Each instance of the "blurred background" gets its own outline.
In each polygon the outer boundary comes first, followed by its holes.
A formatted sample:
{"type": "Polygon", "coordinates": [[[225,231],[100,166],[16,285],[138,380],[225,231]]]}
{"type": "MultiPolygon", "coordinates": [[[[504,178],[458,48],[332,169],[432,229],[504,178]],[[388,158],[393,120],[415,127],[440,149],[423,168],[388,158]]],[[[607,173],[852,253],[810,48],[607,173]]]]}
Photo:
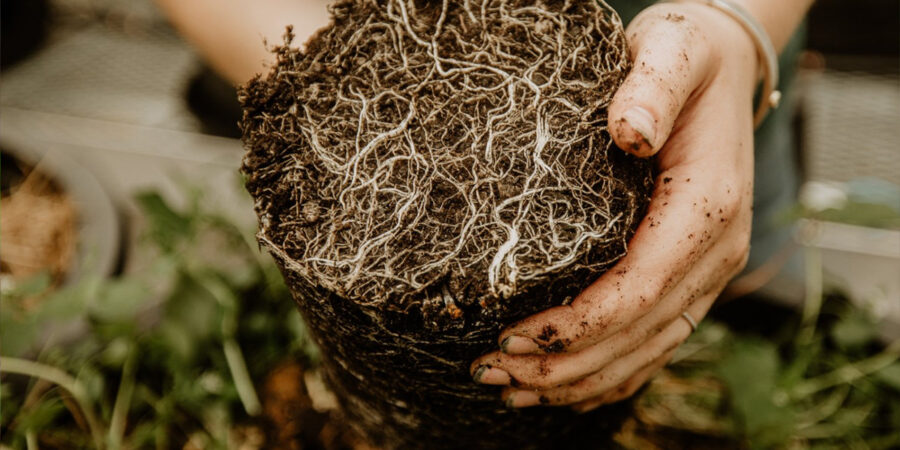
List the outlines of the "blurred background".
{"type": "MultiPolygon", "coordinates": [[[[115,448],[367,448],[345,426],[315,368],[316,354],[270,260],[259,254],[252,236],[256,219],[238,174],[242,152],[237,124],[241,114],[234,87],[217,74],[177,32],[152,0],[1,0],[0,147],[2,151],[2,221],[0,225],[2,397],[2,446],[13,448],[100,446],[115,448]]],[[[627,446],[644,448],[674,442],[718,448],[760,443],[799,446],[853,443],[881,449],[900,444],[897,430],[883,424],[900,424],[900,367],[897,362],[900,325],[900,1],[858,0],[851,9],[841,0],[817,1],[808,20],[808,43],[796,82],[797,157],[805,180],[795,208],[784,213],[783,226],[792,228],[795,240],[769,263],[732,286],[731,296],[686,347],[678,363],[643,391],[635,418],[620,438],[627,446]],[[747,383],[769,383],[759,389],[775,399],[757,404],[734,391],[747,383]],[[791,257],[805,261],[801,278],[786,280],[776,274],[791,257]],[[742,368],[766,366],[770,377],[739,378],[742,368]],[[746,359],[727,359],[736,347],[746,359]]]]}

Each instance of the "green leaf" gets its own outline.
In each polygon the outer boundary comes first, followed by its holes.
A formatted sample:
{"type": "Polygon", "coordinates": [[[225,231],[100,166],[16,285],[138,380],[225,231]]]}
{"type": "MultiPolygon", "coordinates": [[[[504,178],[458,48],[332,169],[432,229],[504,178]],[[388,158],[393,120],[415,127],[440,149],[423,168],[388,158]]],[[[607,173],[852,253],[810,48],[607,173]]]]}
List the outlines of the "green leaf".
{"type": "Polygon", "coordinates": [[[12,288],[7,292],[2,292],[2,301],[5,307],[10,300],[15,301],[39,295],[45,292],[51,285],[53,281],[52,277],[48,271],[42,271],[23,280],[15,282],[12,288]]]}
{"type": "Polygon", "coordinates": [[[830,208],[822,211],[818,211],[810,214],[813,218],[824,221],[837,222],[860,226],[889,229],[900,229],[900,212],[896,209],[888,205],[851,201],[840,209],[830,208]]]}
{"type": "MultiPolygon", "coordinates": [[[[9,424],[18,414],[19,410],[22,405],[18,403],[21,399],[14,397],[13,388],[10,383],[0,383],[0,405],[3,405],[0,409],[0,426],[7,428],[9,424]]],[[[16,391],[16,394],[23,395],[23,393],[16,391]]]]}
{"type": "Polygon", "coordinates": [[[873,322],[866,316],[865,312],[855,308],[847,311],[833,327],[831,330],[830,335],[836,344],[843,349],[857,349],[869,343],[877,337],[877,328],[873,322]]]}
{"type": "Polygon", "coordinates": [[[875,373],[875,378],[882,383],[893,388],[898,391],[900,391],[900,362],[896,362],[875,373]]]}
{"type": "Polygon", "coordinates": [[[133,344],[128,338],[123,337],[119,337],[113,339],[102,351],[100,357],[100,361],[108,367],[119,367],[123,366],[129,354],[130,349],[133,344]]]}
{"type": "Polygon", "coordinates": [[[77,317],[85,315],[90,300],[98,296],[103,286],[103,281],[96,277],[87,277],[74,285],[62,288],[54,292],[42,301],[38,312],[38,320],[42,321],[52,319],[61,319],[70,321],[77,317]]]}
{"type": "Polygon", "coordinates": [[[102,321],[113,322],[131,321],[136,317],[140,309],[146,302],[150,294],[148,289],[141,283],[132,279],[121,279],[106,283],[98,294],[89,305],[90,314],[95,318],[102,321]]]}
{"type": "Polygon", "coordinates": [[[171,323],[175,323],[182,327],[192,339],[203,340],[219,334],[222,309],[217,300],[205,287],[201,286],[188,277],[182,277],[166,303],[165,320],[171,323]]]}
{"type": "Polygon", "coordinates": [[[17,319],[7,311],[3,311],[0,315],[0,354],[7,356],[21,356],[33,346],[39,334],[40,330],[35,321],[30,318],[17,319]]]}
{"type": "Polygon", "coordinates": [[[155,333],[157,339],[151,342],[155,348],[164,353],[165,358],[178,361],[172,365],[176,367],[182,367],[182,364],[191,362],[197,352],[198,343],[196,342],[183,324],[176,322],[163,322],[157,329],[155,333]]]}
{"type": "Polygon", "coordinates": [[[51,428],[56,419],[67,409],[61,399],[57,396],[52,395],[50,396],[45,396],[37,403],[28,408],[23,409],[17,418],[15,430],[23,434],[26,430],[31,430],[38,432],[51,428]]]}
{"type": "Polygon", "coordinates": [[[754,448],[766,447],[785,441],[792,430],[793,416],[790,410],[784,405],[776,405],[774,401],[780,373],[780,362],[775,344],[765,341],[747,339],[737,341],[731,353],[721,361],[717,368],[716,372],[728,388],[733,412],[742,426],[745,436],[749,438],[754,448]]]}
{"type": "Polygon", "coordinates": [[[821,361],[823,350],[823,341],[817,337],[805,344],[794,347],[784,362],[784,365],[781,371],[780,381],[782,385],[793,385],[803,380],[810,368],[812,366],[821,361]]]}
{"type": "Polygon", "coordinates": [[[82,384],[89,399],[95,402],[99,402],[103,400],[106,386],[106,380],[102,373],[93,366],[89,364],[85,364],[80,366],[76,377],[78,382],[82,384]]]}
{"type": "Polygon", "coordinates": [[[191,217],[179,213],[172,208],[158,192],[144,192],[136,195],[136,200],[149,224],[149,236],[163,251],[170,252],[181,242],[192,237],[194,230],[194,225],[191,217]]]}

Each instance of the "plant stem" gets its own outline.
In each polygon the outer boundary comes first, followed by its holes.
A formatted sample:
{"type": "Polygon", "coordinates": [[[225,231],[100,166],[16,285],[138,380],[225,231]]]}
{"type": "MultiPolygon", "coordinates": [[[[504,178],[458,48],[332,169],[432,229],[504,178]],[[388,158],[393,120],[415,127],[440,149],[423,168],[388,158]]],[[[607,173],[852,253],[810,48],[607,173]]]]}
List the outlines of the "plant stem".
{"type": "Polygon", "coordinates": [[[83,412],[95,444],[98,449],[105,448],[102,436],[101,425],[94,412],[84,386],[66,372],[55,367],[20,358],[8,357],[0,357],[0,372],[18,374],[45,380],[53,383],[68,391],[76,401],[83,412]]]}
{"type": "Polygon", "coordinates": [[[821,309],[823,293],[823,279],[821,254],[819,250],[811,247],[805,249],[805,269],[806,292],[801,327],[797,335],[795,342],[800,346],[804,346],[812,341],[815,333],[817,319],[821,309]]]}
{"type": "Polygon", "coordinates": [[[39,450],[38,440],[34,430],[30,429],[25,432],[26,446],[26,450],[39,450]]]}
{"type": "Polygon", "coordinates": [[[252,416],[258,415],[261,411],[261,405],[252,382],[246,363],[239,346],[235,339],[231,338],[225,338],[223,345],[227,363],[233,379],[239,397],[247,413],[252,416]]]}
{"type": "Polygon", "coordinates": [[[133,396],[135,385],[135,371],[136,355],[133,346],[129,350],[128,355],[123,366],[120,383],[111,417],[108,438],[109,448],[116,450],[120,448],[124,437],[128,414],[133,396]]]}
{"type": "Polygon", "coordinates": [[[849,383],[887,367],[900,359],[900,339],[892,343],[882,352],[874,356],[844,366],[822,375],[798,383],[791,391],[791,396],[796,399],[803,398],[823,390],[840,384],[849,383]]]}
{"type": "Polygon", "coordinates": [[[235,338],[237,327],[237,309],[239,301],[229,287],[218,278],[205,272],[195,271],[192,275],[218,302],[223,310],[223,316],[221,324],[223,339],[223,347],[227,363],[239,397],[248,415],[255,416],[261,412],[261,405],[254,387],[241,350],[235,338]]]}

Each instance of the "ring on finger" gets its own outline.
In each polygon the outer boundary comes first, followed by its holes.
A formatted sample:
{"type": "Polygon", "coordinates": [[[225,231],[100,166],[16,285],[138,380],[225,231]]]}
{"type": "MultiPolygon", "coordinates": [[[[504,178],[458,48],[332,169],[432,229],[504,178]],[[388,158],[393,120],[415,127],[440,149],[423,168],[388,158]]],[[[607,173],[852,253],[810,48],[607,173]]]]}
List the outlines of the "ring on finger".
{"type": "Polygon", "coordinates": [[[682,317],[688,322],[692,329],[692,332],[697,330],[698,326],[697,322],[687,311],[683,311],[685,312],[682,312],[682,317]]]}

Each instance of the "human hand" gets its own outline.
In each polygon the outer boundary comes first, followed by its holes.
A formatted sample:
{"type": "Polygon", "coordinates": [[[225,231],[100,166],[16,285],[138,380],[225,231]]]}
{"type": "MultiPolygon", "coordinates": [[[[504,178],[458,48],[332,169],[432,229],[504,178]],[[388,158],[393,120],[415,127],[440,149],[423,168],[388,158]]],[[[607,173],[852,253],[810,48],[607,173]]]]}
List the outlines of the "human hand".
{"type": "Polygon", "coordinates": [[[609,106],[610,133],[619,147],[644,158],[658,153],[659,174],[648,212],[631,241],[627,255],[570,303],[533,315],[504,330],[499,339],[502,351],[487,354],[474,362],[470,370],[478,383],[509,386],[502,392],[508,406],[569,405],[582,412],[631,396],[650,376],[668,362],[676,348],[689,336],[693,327],[681,315],[686,311],[698,321],[703,318],[728,281],[744,267],[749,249],[752,206],[753,160],[752,96],[758,70],[754,44],[737,22],[715,9],[699,4],[660,4],[644,10],[626,30],[635,66],[609,106]]]}

